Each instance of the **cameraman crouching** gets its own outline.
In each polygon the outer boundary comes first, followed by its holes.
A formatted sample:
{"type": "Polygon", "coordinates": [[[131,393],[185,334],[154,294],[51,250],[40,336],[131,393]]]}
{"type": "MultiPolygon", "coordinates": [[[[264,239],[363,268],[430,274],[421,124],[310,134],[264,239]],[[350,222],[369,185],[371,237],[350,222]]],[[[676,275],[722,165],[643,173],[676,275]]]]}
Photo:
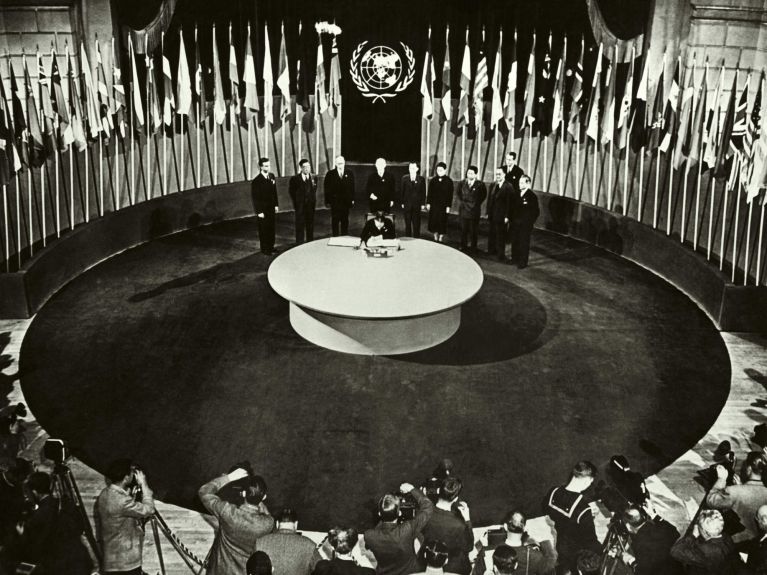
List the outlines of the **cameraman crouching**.
{"type": "Polygon", "coordinates": [[[219,526],[217,535],[210,552],[207,570],[207,575],[223,575],[245,573],[247,560],[256,550],[256,542],[258,538],[272,532],[275,522],[264,503],[267,488],[263,478],[251,472],[249,464],[245,463],[237,466],[227,474],[222,475],[203,485],[197,492],[205,508],[218,519],[219,526]],[[222,488],[232,482],[242,482],[238,485],[243,501],[239,504],[230,503],[221,498],[218,493],[222,488]]]}
{"type": "Polygon", "coordinates": [[[103,489],[96,500],[94,517],[96,528],[96,536],[102,551],[101,574],[120,574],[141,575],[145,521],[155,513],[155,506],[152,492],[147,483],[144,472],[139,469],[128,459],[119,459],[110,464],[106,474],[109,485],[103,489]]]}
{"type": "Polygon", "coordinates": [[[679,537],[679,532],[674,526],[657,515],[649,505],[644,508],[632,505],[624,511],[621,519],[629,535],[631,552],[623,552],[621,558],[623,562],[634,569],[635,575],[674,575],[680,572],[679,564],[670,557],[670,550],[679,537]]]}

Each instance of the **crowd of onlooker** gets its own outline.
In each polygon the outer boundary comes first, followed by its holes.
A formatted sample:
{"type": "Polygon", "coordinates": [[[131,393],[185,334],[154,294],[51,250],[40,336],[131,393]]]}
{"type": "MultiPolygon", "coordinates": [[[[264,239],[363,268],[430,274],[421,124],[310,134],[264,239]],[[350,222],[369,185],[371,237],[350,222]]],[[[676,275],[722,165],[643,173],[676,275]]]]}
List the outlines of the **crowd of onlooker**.
{"type": "MultiPolygon", "coordinates": [[[[266,504],[267,484],[246,462],[200,486],[198,494],[203,507],[217,519],[217,532],[204,566],[209,575],[406,575],[414,573],[470,575],[621,574],[655,575],[690,574],[733,575],[767,573],[767,458],[761,450],[748,453],[738,470],[733,452],[726,445],[716,464],[701,474],[709,488],[703,504],[684,534],[657,514],[641,474],[633,470],[624,456],[614,456],[599,480],[596,467],[586,460],[574,464],[567,483],[549,488],[542,501],[541,518],[531,522],[521,508],[508,510],[498,528],[473,529],[469,504],[461,498],[463,485],[450,460],[444,460],[428,480],[417,486],[406,482],[378,499],[378,523],[360,533],[354,525],[332,527],[319,545],[299,532],[296,512],[286,508],[272,515],[266,504]],[[598,517],[610,518],[605,535],[598,537],[598,517]],[[539,526],[530,530],[543,535],[537,540],[527,534],[533,522],[539,526]]],[[[97,498],[93,511],[93,530],[72,488],[65,465],[55,466],[50,473],[37,470],[22,457],[4,457],[0,479],[0,574],[83,575],[92,573],[141,575],[147,523],[156,515],[155,503],[145,473],[128,459],[115,460],[106,471],[106,485],[97,498]]],[[[12,432],[19,414],[5,413],[2,422],[12,432]]]]}

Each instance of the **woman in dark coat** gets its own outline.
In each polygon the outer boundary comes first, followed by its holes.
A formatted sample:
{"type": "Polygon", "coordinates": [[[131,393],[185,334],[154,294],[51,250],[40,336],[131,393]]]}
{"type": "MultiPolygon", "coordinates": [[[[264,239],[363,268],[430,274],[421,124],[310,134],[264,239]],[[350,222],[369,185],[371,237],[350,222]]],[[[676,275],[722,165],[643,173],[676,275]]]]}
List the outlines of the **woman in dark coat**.
{"type": "Polygon", "coordinates": [[[444,237],[447,231],[447,218],[452,205],[453,195],[453,181],[446,175],[447,167],[444,162],[439,162],[436,167],[437,175],[431,179],[428,190],[427,199],[427,208],[429,212],[428,229],[434,236],[434,240],[440,242],[444,242],[444,237]]]}

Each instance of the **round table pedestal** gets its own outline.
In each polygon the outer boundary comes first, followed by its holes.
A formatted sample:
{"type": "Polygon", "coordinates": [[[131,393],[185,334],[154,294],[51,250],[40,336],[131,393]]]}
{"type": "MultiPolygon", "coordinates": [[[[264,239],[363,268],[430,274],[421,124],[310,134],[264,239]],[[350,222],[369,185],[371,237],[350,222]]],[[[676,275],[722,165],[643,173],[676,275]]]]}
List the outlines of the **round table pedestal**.
{"type": "Polygon", "coordinates": [[[319,346],[341,352],[364,355],[392,355],[410,353],[430,348],[445,341],[454,335],[460,326],[461,314],[460,306],[455,307],[432,314],[412,317],[380,319],[350,318],[304,309],[291,301],[290,306],[290,322],[295,331],[305,339],[319,346]]]}

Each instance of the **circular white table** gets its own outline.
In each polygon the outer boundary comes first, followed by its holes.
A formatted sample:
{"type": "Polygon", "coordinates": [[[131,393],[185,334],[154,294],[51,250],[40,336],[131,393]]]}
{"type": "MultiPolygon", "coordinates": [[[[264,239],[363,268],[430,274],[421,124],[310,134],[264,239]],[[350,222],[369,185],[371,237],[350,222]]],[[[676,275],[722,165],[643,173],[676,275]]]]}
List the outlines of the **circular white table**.
{"type": "Polygon", "coordinates": [[[290,321],[296,332],[311,343],[336,351],[368,355],[388,355],[408,353],[429,348],[449,339],[460,327],[461,305],[476,295],[483,283],[483,271],[473,259],[454,249],[438,243],[419,239],[401,238],[401,251],[388,258],[369,257],[364,250],[328,245],[328,239],[321,239],[292,248],[274,260],[268,270],[268,280],[273,289],[290,303],[290,321]]]}

